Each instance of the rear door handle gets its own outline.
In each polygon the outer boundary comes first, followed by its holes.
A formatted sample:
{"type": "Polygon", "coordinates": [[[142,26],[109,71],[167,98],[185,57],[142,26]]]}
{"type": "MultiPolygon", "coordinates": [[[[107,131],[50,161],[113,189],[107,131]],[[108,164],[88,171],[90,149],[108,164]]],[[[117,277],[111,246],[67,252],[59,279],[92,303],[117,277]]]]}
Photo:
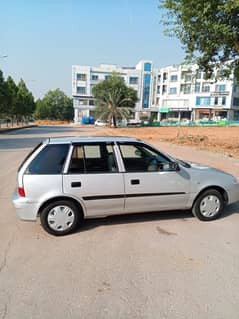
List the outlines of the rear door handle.
{"type": "Polygon", "coordinates": [[[132,185],[136,185],[140,184],[140,180],[138,179],[132,179],[131,182],[132,185]]]}
{"type": "Polygon", "coordinates": [[[72,182],[71,185],[72,188],[77,187],[81,187],[81,182],[72,182]]]}

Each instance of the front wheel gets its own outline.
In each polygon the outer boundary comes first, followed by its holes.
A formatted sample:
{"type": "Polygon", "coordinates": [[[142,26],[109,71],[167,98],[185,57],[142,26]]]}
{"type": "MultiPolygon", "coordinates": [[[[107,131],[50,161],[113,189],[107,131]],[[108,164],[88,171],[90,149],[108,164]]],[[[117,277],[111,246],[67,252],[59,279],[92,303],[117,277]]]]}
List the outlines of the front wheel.
{"type": "Polygon", "coordinates": [[[80,213],[78,208],[72,201],[66,200],[61,200],[59,201],[53,202],[46,206],[41,213],[40,216],[41,223],[43,228],[49,233],[56,236],[62,236],[72,232],[75,230],[80,220],[80,213]]]}
{"type": "Polygon", "coordinates": [[[224,206],[224,201],[222,196],[220,192],[214,189],[209,189],[205,191],[200,195],[198,197],[194,203],[192,208],[192,212],[194,216],[203,221],[209,221],[218,218],[223,210],[224,206]]]}

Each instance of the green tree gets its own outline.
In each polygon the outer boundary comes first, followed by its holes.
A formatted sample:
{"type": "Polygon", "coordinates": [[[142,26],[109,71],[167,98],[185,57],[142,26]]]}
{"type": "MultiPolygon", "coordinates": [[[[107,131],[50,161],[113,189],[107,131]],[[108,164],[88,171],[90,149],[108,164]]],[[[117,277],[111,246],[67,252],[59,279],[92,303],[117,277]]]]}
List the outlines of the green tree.
{"type": "Polygon", "coordinates": [[[17,96],[18,88],[13,79],[9,76],[7,77],[6,84],[7,89],[6,91],[7,99],[8,111],[8,115],[11,117],[12,121],[12,125],[13,123],[17,108],[17,96]]]}
{"type": "Polygon", "coordinates": [[[51,90],[44,96],[42,100],[38,100],[36,104],[36,109],[35,114],[36,118],[40,119],[61,120],[65,120],[69,121],[73,119],[73,104],[72,99],[66,96],[64,92],[63,92],[59,89],[55,89],[57,90],[51,90]]]}
{"type": "Polygon", "coordinates": [[[22,118],[26,118],[29,116],[34,112],[35,106],[34,99],[32,94],[27,88],[25,82],[21,79],[18,84],[18,88],[16,98],[16,109],[15,114],[17,118],[17,121],[24,119],[22,118]]]}
{"type": "Polygon", "coordinates": [[[208,1],[202,0],[160,0],[160,7],[163,11],[164,17],[162,18],[163,22],[167,27],[165,31],[168,36],[175,36],[180,39],[186,52],[186,60],[189,62],[194,62],[198,63],[199,67],[203,70],[210,76],[215,66],[224,69],[224,76],[228,76],[233,68],[239,78],[239,22],[238,18],[239,14],[239,0],[212,0],[208,1]],[[165,14],[165,8],[167,13],[165,14]]]}
{"type": "Polygon", "coordinates": [[[7,93],[6,82],[4,80],[3,73],[0,69],[0,117],[7,114],[8,110],[7,109],[7,93]]]}
{"type": "Polygon", "coordinates": [[[133,89],[128,87],[125,83],[123,79],[114,72],[109,78],[101,82],[93,87],[93,95],[96,100],[96,113],[101,119],[107,120],[115,126],[117,119],[129,118],[137,100],[137,92],[133,89]]]}
{"type": "Polygon", "coordinates": [[[43,103],[41,99],[38,99],[36,102],[36,109],[34,115],[37,119],[47,119],[48,117],[48,113],[46,105],[43,103]]]}

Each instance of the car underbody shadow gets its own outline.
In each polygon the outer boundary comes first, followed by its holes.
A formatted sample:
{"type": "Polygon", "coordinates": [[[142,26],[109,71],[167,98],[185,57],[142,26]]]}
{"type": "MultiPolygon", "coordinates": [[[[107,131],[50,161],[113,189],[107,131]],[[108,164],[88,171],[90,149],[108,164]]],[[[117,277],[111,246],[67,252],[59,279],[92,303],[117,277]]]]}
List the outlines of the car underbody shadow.
{"type": "Polygon", "coordinates": [[[226,218],[230,216],[230,215],[237,214],[239,213],[239,201],[237,202],[232,204],[225,207],[224,211],[223,211],[221,216],[218,218],[222,219],[220,218],[226,218]]]}
{"type": "MultiPolygon", "coordinates": [[[[126,214],[110,216],[104,218],[100,218],[88,219],[84,220],[80,228],[75,233],[87,231],[101,226],[108,226],[124,224],[129,224],[150,222],[154,221],[169,220],[181,220],[185,222],[189,221],[192,218],[194,218],[190,210],[179,210],[175,211],[164,211],[154,212],[126,214]]],[[[226,218],[234,214],[239,213],[239,202],[226,206],[222,214],[219,218],[220,219],[226,218]]],[[[199,219],[198,222],[202,222],[199,219]]]]}
{"type": "Polygon", "coordinates": [[[138,213],[109,216],[104,218],[86,219],[76,233],[90,230],[97,227],[104,226],[118,225],[121,224],[142,223],[155,221],[164,220],[180,219],[186,222],[188,219],[193,218],[191,211],[183,210],[177,211],[164,211],[156,212],[138,213]]]}

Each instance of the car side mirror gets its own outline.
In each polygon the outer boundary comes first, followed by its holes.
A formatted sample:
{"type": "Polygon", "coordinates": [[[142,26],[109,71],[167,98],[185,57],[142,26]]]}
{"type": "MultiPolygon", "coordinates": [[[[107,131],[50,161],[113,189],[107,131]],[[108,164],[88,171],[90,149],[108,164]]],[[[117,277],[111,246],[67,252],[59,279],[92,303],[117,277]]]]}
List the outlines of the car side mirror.
{"type": "Polygon", "coordinates": [[[180,167],[178,163],[176,162],[170,162],[170,170],[175,171],[179,171],[180,169],[180,167]]]}

